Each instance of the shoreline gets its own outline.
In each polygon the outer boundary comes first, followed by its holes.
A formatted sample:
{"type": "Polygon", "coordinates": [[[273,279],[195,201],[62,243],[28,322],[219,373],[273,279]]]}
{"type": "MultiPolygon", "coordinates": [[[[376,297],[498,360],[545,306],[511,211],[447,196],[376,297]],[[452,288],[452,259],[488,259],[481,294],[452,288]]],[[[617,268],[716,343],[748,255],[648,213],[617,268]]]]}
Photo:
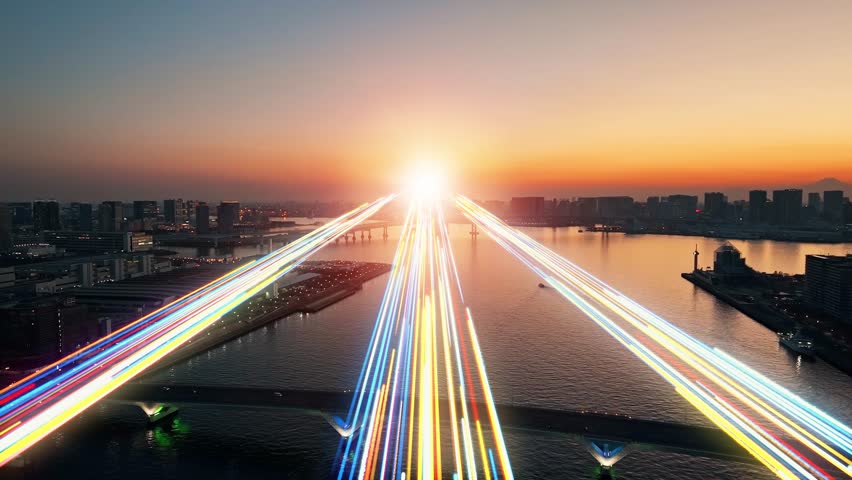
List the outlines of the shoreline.
{"type": "Polygon", "coordinates": [[[196,342],[184,344],[162,361],[139,375],[134,381],[139,381],[192,358],[220,345],[228,342],[276,321],[298,313],[315,313],[339,302],[360,291],[365,283],[389,272],[391,267],[387,264],[387,269],[368,272],[345,284],[336,286],[326,291],[318,298],[312,299],[308,302],[289,306],[284,306],[236,324],[224,331],[220,330],[217,335],[198,337],[196,342]]]}
{"type": "Polygon", "coordinates": [[[724,231],[712,230],[704,231],[645,229],[627,228],[615,224],[609,229],[589,229],[590,225],[578,222],[569,224],[553,224],[545,222],[518,223],[510,222],[507,224],[516,228],[552,228],[556,229],[569,228],[578,228],[583,229],[585,233],[618,233],[628,235],[652,235],[698,237],[725,240],[758,241],[762,240],[789,243],[808,243],[832,245],[852,243],[852,233],[832,230],[796,231],[775,230],[771,231],[724,231]]]}
{"type": "MultiPolygon", "coordinates": [[[[758,304],[742,302],[713,285],[700,275],[691,272],[689,273],[681,273],[681,277],[685,279],[721,301],[734,308],[748,317],[774,332],[790,330],[796,327],[797,323],[791,319],[783,317],[765,307],[758,304]]],[[[852,357],[845,351],[837,349],[835,345],[828,341],[821,335],[815,335],[814,340],[815,346],[814,355],[821,360],[848,375],[852,377],[852,357]]]]}

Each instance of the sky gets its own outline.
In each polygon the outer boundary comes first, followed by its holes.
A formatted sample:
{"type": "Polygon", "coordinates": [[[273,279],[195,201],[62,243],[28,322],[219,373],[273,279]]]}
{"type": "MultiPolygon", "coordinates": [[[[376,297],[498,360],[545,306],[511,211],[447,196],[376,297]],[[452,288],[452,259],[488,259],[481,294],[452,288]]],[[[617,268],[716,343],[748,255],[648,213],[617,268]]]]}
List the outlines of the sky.
{"type": "Polygon", "coordinates": [[[403,2],[318,2],[305,2],[40,2],[5,2],[0,26],[0,200],[43,198],[86,200],[183,197],[214,200],[365,199],[398,189],[414,163],[427,162],[446,172],[453,189],[473,196],[501,198],[534,194],[563,197],[591,194],[648,194],[800,185],[830,176],[852,183],[852,1],[801,1],[403,2]]]}

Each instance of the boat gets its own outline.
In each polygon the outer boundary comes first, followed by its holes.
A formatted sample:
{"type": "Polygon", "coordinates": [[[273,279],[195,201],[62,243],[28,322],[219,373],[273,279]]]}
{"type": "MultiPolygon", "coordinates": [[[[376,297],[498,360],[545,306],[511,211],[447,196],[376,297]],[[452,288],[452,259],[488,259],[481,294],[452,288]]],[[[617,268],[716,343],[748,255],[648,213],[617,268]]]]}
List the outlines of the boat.
{"type": "Polygon", "coordinates": [[[585,231],[582,229],[578,229],[578,233],[582,233],[585,231]]]}
{"type": "Polygon", "coordinates": [[[543,283],[539,283],[538,286],[540,288],[548,288],[548,286],[543,283]]]}
{"type": "Polygon", "coordinates": [[[803,335],[799,332],[778,332],[779,343],[794,352],[803,355],[810,356],[814,356],[814,345],[813,338],[803,335]]]}

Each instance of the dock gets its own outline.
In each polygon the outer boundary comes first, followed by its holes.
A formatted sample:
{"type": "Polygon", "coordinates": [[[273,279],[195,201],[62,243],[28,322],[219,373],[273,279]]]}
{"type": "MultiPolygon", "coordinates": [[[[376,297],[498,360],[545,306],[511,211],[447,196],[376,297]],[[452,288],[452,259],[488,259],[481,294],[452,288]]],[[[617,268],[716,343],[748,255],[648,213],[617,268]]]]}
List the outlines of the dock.
{"type": "MultiPolygon", "coordinates": [[[[735,295],[733,289],[715,285],[706,273],[700,270],[682,274],[680,276],[761,324],[775,332],[789,331],[799,327],[798,323],[774,310],[767,305],[758,301],[749,301],[735,295]]],[[[817,357],[848,375],[852,375],[852,356],[848,350],[841,348],[819,332],[814,332],[815,353],[817,357]]]]}

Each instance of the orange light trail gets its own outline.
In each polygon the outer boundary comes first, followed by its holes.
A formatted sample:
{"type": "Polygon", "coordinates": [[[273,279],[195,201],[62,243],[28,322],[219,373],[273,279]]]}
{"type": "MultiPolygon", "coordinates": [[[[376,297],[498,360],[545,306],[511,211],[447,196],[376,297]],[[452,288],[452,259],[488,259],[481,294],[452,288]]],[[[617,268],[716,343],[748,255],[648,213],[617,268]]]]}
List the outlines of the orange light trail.
{"type": "Polygon", "coordinates": [[[338,479],[368,478],[378,471],[378,478],[430,479],[447,477],[460,478],[514,479],[493,401],[472,319],[464,306],[441,203],[438,199],[420,195],[411,200],[388,283],[348,418],[349,426],[354,426],[361,433],[341,440],[338,479]],[[498,451],[500,471],[494,470],[488,452],[498,451]],[[487,422],[480,421],[478,406],[481,402],[488,406],[487,422]]]}
{"type": "Polygon", "coordinates": [[[829,479],[838,474],[852,477],[852,430],[841,422],[741,363],[718,349],[710,348],[577,266],[506,224],[471,200],[459,195],[455,203],[466,216],[606,331],[674,386],[676,391],[741,445],[780,478],[829,479]],[[770,429],[769,425],[777,428],[804,448],[797,448],[770,429]],[[677,360],[671,362],[655,352],[662,348],[677,360]],[[730,399],[711,389],[711,385],[717,385],[730,399]],[[768,421],[765,425],[757,422],[757,416],[768,421]],[[639,337],[629,333],[628,329],[642,333],[639,337]],[[814,456],[804,456],[809,450],[814,456]]]}

